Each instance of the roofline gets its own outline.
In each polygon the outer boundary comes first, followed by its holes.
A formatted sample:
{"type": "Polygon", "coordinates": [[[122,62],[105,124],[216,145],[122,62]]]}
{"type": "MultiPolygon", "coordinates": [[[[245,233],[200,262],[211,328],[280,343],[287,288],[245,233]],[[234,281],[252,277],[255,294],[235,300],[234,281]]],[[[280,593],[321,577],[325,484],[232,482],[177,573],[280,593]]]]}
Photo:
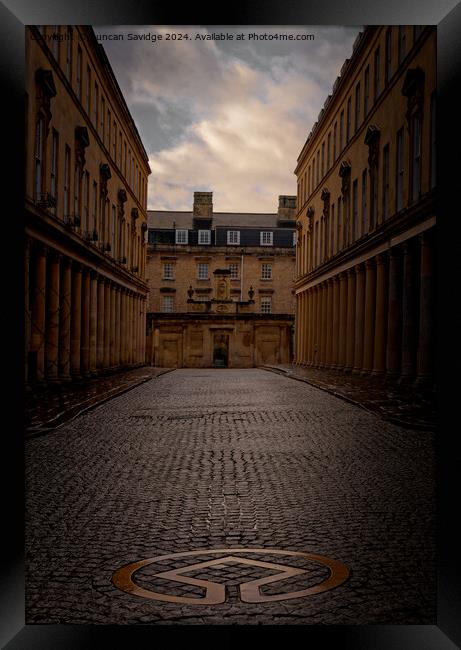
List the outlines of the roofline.
{"type": "Polygon", "coordinates": [[[79,26],[87,29],[96,53],[107,70],[110,81],[120,103],[127,113],[131,127],[133,128],[135,137],[145,158],[144,160],[150,175],[152,172],[149,163],[149,158],[138,130],[119,85],[107,55],[102,44],[98,40],[92,26],[90,25],[79,26]]]}
{"type": "Polygon", "coordinates": [[[340,94],[345,84],[345,80],[349,71],[361,54],[366,44],[381,25],[365,25],[363,31],[359,32],[353,45],[353,50],[350,58],[346,58],[340,70],[340,72],[333,85],[333,91],[327,97],[316,121],[312,127],[297,159],[297,164],[293,173],[296,174],[303,161],[310,142],[326,121],[330,113],[329,107],[333,104],[334,99],[340,94]]]}
{"type": "MultiPolygon", "coordinates": [[[[204,219],[211,218],[215,215],[227,214],[236,215],[263,215],[278,216],[278,212],[270,213],[248,212],[215,212],[209,217],[205,217],[201,215],[199,216],[204,219]]],[[[147,210],[147,214],[155,212],[167,214],[168,213],[174,213],[193,214],[193,211],[173,210],[147,210]]]]}

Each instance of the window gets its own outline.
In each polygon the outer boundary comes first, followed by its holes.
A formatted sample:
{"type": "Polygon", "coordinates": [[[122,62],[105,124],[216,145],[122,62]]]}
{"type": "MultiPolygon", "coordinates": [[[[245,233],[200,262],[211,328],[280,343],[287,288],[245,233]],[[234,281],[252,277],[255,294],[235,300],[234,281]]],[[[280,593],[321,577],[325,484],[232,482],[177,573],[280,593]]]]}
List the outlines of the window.
{"type": "Polygon", "coordinates": [[[201,244],[210,244],[211,242],[211,231],[209,230],[199,230],[198,233],[198,243],[201,244]]]}
{"type": "Polygon", "coordinates": [[[323,178],[325,174],[325,142],[322,143],[321,152],[321,177],[323,178]]]}
{"type": "Polygon", "coordinates": [[[179,229],[175,231],[175,243],[178,244],[187,244],[188,242],[188,230],[184,229],[179,229]]]}
{"type": "Polygon", "coordinates": [[[77,73],[76,86],[77,96],[80,101],[82,100],[82,51],[80,47],[78,47],[77,60],[77,73]]]}
{"type": "Polygon", "coordinates": [[[389,143],[383,148],[383,221],[389,217],[389,175],[390,171],[389,167],[390,163],[389,155],[389,143]]]}
{"type": "Polygon", "coordinates": [[[93,122],[96,129],[98,128],[99,102],[99,90],[98,85],[95,81],[94,89],[93,106],[93,122]]]}
{"type": "Polygon", "coordinates": [[[386,57],[385,62],[385,81],[386,85],[388,84],[392,75],[392,29],[389,27],[386,32],[386,40],[385,53],[386,57]]]}
{"type": "Polygon", "coordinates": [[[198,273],[197,275],[198,279],[207,280],[209,279],[209,264],[207,263],[199,263],[198,266],[198,273]]]}
{"type": "Polygon", "coordinates": [[[339,134],[340,139],[340,143],[339,147],[340,153],[341,153],[344,147],[344,111],[341,111],[340,118],[340,136],[339,134]]]}
{"type": "Polygon", "coordinates": [[[335,162],[337,158],[337,124],[336,121],[334,125],[333,138],[333,162],[335,162]]]}
{"type": "Polygon", "coordinates": [[[421,190],[421,131],[422,121],[420,115],[414,115],[411,121],[411,145],[412,149],[411,154],[411,200],[414,201],[419,197],[421,190]]]}
{"type": "Polygon", "coordinates": [[[368,113],[369,107],[369,66],[367,66],[365,70],[364,77],[364,116],[366,117],[368,113]]]}
{"type": "Polygon", "coordinates": [[[338,197],[337,206],[336,228],[336,240],[337,250],[339,251],[341,247],[341,197],[338,197]]]}
{"type": "Polygon", "coordinates": [[[93,181],[93,194],[92,198],[93,210],[93,231],[96,232],[97,230],[97,183],[93,181]]]}
{"type": "Polygon", "coordinates": [[[112,205],[111,227],[111,250],[112,256],[115,256],[115,252],[116,232],[116,209],[115,205],[112,205]]]}
{"type": "Polygon", "coordinates": [[[83,229],[88,232],[90,227],[89,220],[89,173],[87,170],[84,175],[83,200],[84,207],[83,208],[83,229]]]}
{"type": "Polygon", "coordinates": [[[240,231],[227,231],[227,244],[239,244],[240,242],[240,231]]]}
{"type": "Polygon", "coordinates": [[[80,166],[77,162],[75,165],[74,184],[74,215],[80,215],[80,192],[81,174],[81,170],[80,166]]]}
{"type": "Polygon", "coordinates": [[[352,193],[352,202],[353,206],[352,225],[352,241],[358,239],[359,235],[359,228],[358,205],[358,179],[353,180],[352,193]]]}
{"type": "Polygon", "coordinates": [[[405,58],[406,52],[406,26],[399,26],[398,41],[398,59],[400,65],[405,58]]]}
{"type": "Polygon", "coordinates": [[[108,110],[107,115],[107,129],[108,133],[107,144],[107,148],[110,155],[111,139],[111,114],[110,110],[108,110]]]}
{"type": "Polygon", "coordinates": [[[40,115],[38,118],[36,125],[35,144],[35,189],[36,199],[40,199],[40,195],[42,194],[43,182],[44,160],[44,118],[40,115]]]}
{"type": "Polygon", "coordinates": [[[334,202],[333,202],[330,209],[331,209],[331,214],[330,233],[329,237],[330,243],[330,256],[331,254],[332,256],[335,251],[334,241],[335,223],[335,206],[334,202]]]}
{"type": "Polygon", "coordinates": [[[53,56],[54,56],[57,62],[59,62],[60,36],[60,34],[59,25],[55,25],[53,26],[52,27],[52,44],[51,42],[53,56]]]}
{"type": "Polygon", "coordinates": [[[88,115],[90,115],[91,105],[91,70],[89,66],[87,66],[86,92],[86,111],[88,115]]]}
{"type": "Polygon", "coordinates": [[[117,125],[114,121],[113,126],[113,151],[112,155],[114,163],[116,164],[117,162],[117,125]]]}
{"type": "Polygon", "coordinates": [[[351,97],[349,97],[347,103],[346,127],[346,142],[348,143],[350,139],[351,133],[351,97]]]}
{"type": "Polygon", "coordinates": [[[162,312],[166,313],[170,313],[174,311],[174,297],[170,295],[166,296],[162,296],[162,312]]]}
{"type": "Polygon", "coordinates": [[[127,144],[125,140],[124,142],[124,160],[123,158],[124,174],[125,178],[127,178],[127,144]]]}
{"type": "Polygon", "coordinates": [[[311,168],[309,165],[308,170],[308,196],[310,196],[312,190],[311,175],[311,168]]]}
{"type": "Polygon", "coordinates": [[[315,179],[315,155],[312,162],[312,190],[313,192],[316,186],[315,179]]]}
{"type": "Polygon", "coordinates": [[[262,246],[273,245],[273,232],[267,231],[262,231],[260,234],[260,245],[262,246]]]}
{"type": "Polygon", "coordinates": [[[50,192],[52,197],[56,199],[57,195],[57,185],[58,187],[57,179],[58,169],[59,137],[57,131],[53,128],[52,136],[51,159],[51,173],[50,192]]]}
{"type": "Polygon", "coordinates": [[[330,168],[331,162],[331,133],[329,133],[327,137],[327,170],[331,169],[330,168]]]}
{"type": "Polygon", "coordinates": [[[404,170],[404,130],[402,127],[397,133],[396,156],[396,211],[400,211],[403,207],[404,170]]]}
{"type": "Polygon", "coordinates": [[[377,222],[378,204],[378,165],[374,164],[370,169],[370,188],[371,192],[370,197],[370,228],[372,229],[376,226],[377,222]]]}
{"type": "Polygon", "coordinates": [[[101,102],[101,118],[100,133],[103,143],[105,143],[105,99],[106,98],[102,97],[101,102]]]}
{"type": "Polygon", "coordinates": [[[262,298],[261,296],[260,307],[261,313],[271,314],[271,297],[269,296],[263,296],[262,298]]]}
{"type": "Polygon", "coordinates": [[[319,250],[320,246],[319,237],[319,223],[318,220],[315,224],[314,233],[315,231],[315,239],[314,243],[315,247],[315,265],[316,267],[319,263],[319,250]]]}
{"type": "Polygon", "coordinates": [[[262,263],[261,268],[261,279],[266,280],[272,280],[272,263],[262,263]]]}
{"type": "Polygon", "coordinates": [[[436,185],[436,94],[434,91],[431,96],[431,108],[430,106],[431,113],[430,117],[431,121],[430,128],[430,147],[431,145],[430,154],[430,188],[434,188],[436,185]]]}
{"type": "Polygon", "coordinates": [[[367,181],[368,173],[366,168],[362,174],[362,201],[361,230],[361,234],[364,235],[367,230],[366,223],[367,225],[367,181]]]}
{"type": "Polygon", "coordinates": [[[228,269],[229,267],[230,273],[230,278],[231,280],[235,280],[239,279],[239,265],[236,263],[230,263],[228,269]]]}
{"type": "Polygon", "coordinates": [[[316,181],[317,185],[319,184],[320,180],[320,151],[318,151],[317,154],[317,165],[316,169],[317,169],[316,177],[316,181]]]}
{"type": "Polygon", "coordinates": [[[375,50],[374,61],[374,97],[375,101],[379,96],[380,92],[380,49],[379,47],[375,50]]]}
{"type": "Polygon", "coordinates": [[[70,213],[70,152],[70,148],[66,145],[65,149],[64,174],[64,180],[63,197],[64,199],[63,204],[63,212],[64,216],[68,216],[70,213]]]}
{"type": "Polygon", "coordinates": [[[71,83],[72,79],[72,45],[73,41],[72,40],[73,36],[72,33],[73,31],[71,27],[67,27],[67,36],[66,59],[66,74],[67,78],[71,83]]]}
{"type": "Polygon", "coordinates": [[[355,94],[355,131],[356,133],[360,125],[360,106],[361,102],[360,91],[360,82],[356,85],[355,94]]]}

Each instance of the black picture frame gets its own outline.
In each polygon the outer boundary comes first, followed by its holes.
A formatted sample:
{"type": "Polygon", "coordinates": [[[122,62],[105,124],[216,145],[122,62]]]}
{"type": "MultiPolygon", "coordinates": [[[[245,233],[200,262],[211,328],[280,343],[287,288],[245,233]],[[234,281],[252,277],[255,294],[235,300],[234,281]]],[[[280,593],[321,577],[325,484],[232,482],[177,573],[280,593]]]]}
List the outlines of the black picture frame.
{"type": "Polygon", "coordinates": [[[452,160],[459,150],[459,104],[455,100],[461,85],[461,5],[453,1],[409,0],[355,0],[353,4],[333,0],[311,3],[294,0],[259,0],[246,4],[235,2],[223,10],[192,4],[180,11],[173,3],[139,0],[129,3],[118,0],[81,1],[59,0],[5,0],[0,6],[0,63],[2,78],[3,160],[5,164],[3,196],[3,306],[4,344],[3,355],[3,423],[3,543],[0,607],[0,642],[8,650],[100,647],[108,643],[113,647],[152,647],[180,642],[229,645],[253,640],[293,643],[296,635],[306,647],[330,647],[348,650],[453,650],[461,645],[459,536],[455,531],[460,468],[457,444],[457,382],[450,377],[449,370],[457,367],[457,342],[460,323],[454,312],[458,296],[459,220],[457,196],[459,162],[452,160]],[[345,25],[385,24],[436,24],[438,28],[438,151],[438,290],[437,339],[440,425],[437,434],[438,604],[437,625],[328,626],[233,628],[138,626],[76,626],[24,625],[24,493],[22,368],[24,340],[21,324],[23,284],[22,242],[23,224],[24,124],[24,29],[25,24],[175,24],[194,25],[245,24],[262,25],[318,24],[345,25]]]}

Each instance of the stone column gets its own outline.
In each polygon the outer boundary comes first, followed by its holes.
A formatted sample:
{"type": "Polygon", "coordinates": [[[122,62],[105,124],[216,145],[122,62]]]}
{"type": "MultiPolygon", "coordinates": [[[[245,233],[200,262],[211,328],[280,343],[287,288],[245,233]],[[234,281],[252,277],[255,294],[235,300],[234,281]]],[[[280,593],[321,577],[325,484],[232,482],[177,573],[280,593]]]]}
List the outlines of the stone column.
{"type": "Polygon", "coordinates": [[[340,297],[339,318],[340,322],[339,327],[339,357],[338,368],[343,369],[346,364],[346,348],[347,326],[347,274],[343,272],[339,274],[340,290],[340,297]]]}
{"type": "Polygon", "coordinates": [[[132,294],[129,290],[127,298],[127,362],[130,366],[132,363],[132,294]]]}
{"type": "Polygon", "coordinates": [[[90,341],[90,270],[86,267],[83,272],[82,281],[82,315],[81,338],[81,372],[82,376],[89,377],[90,341]]]}
{"type": "Polygon", "coordinates": [[[347,270],[347,304],[346,327],[346,363],[344,369],[345,372],[351,372],[354,364],[355,338],[355,314],[356,292],[356,276],[354,267],[347,270]]]}
{"type": "Polygon", "coordinates": [[[106,369],[110,367],[110,341],[111,319],[111,281],[106,278],[104,285],[104,337],[103,360],[103,368],[106,369]]]}
{"type": "Polygon", "coordinates": [[[31,336],[31,351],[35,357],[35,378],[38,383],[43,383],[45,379],[45,325],[46,303],[46,261],[47,251],[46,247],[42,245],[38,245],[35,250],[33,263],[35,283],[34,283],[32,309],[31,336]]]}
{"type": "Polygon", "coordinates": [[[333,282],[331,278],[327,282],[327,336],[326,359],[326,364],[329,368],[333,365],[332,356],[333,332],[333,282]]]}
{"type": "Polygon", "coordinates": [[[327,364],[326,352],[327,344],[327,282],[322,282],[322,311],[321,340],[321,367],[325,367],[327,364]]]}
{"type": "Polygon", "coordinates": [[[306,298],[308,305],[307,331],[306,352],[306,365],[311,365],[313,357],[312,352],[312,332],[313,310],[313,292],[312,287],[306,291],[306,298]]]}
{"type": "Polygon", "coordinates": [[[311,304],[310,306],[308,290],[303,293],[304,307],[304,316],[305,314],[304,323],[303,351],[303,364],[307,365],[309,361],[309,351],[308,347],[309,327],[309,323],[311,304]]]}
{"type": "Polygon", "coordinates": [[[147,364],[146,355],[146,341],[147,337],[146,324],[146,319],[147,301],[145,297],[143,300],[143,304],[142,327],[142,360],[143,364],[147,364]]]}
{"type": "Polygon", "coordinates": [[[415,342],[416,332],[416,283],[415,254],[413,244],[406,241],[403,245],[403,302],[402,325],[402,355],[401,380],[405,381],[415,376],[416,356],[416,346],[415,342]]]}
{"type": "Polygon", "coordinates": [[[94,271],[90,271],[90,329],[89,334],[90,338],[89,343],[90,343],[89,358],[89,370],[91,374],[95,374],[97,366],[97,334],[98,326],[97,328],[98,314],[98,274],[94,271]]]}
{"type": "Polygon", "coordinates": [[[72,262],[70,258],[64,258],[61,264],[60,301],[59,346],[59,377],[61,381],[70,381],[70,361],[71,339],[71,307],[72,285],[72,262]]]}
{"type": "Polygon", "coordinates": [[[294,363],[297,365],[299,362],[299,347],[298,343],[299,335],[299,303],[300,301],[299,294],[295,294],[295,348],[294,363]]]}
{"type": "Polygon", "coordinates": [[[317,283],[316,288],[316,311],[315,334],[315,338],[316,352],[315,365],[318,369],[321,364],[321,343],[322,311],[322,292],[321,285],[317,283]]]}
{"type": "Polygon", "coordinates": [[[360,264],[355,266],[356,280],[356,293],[355,316],[355,330],[353,374],[358,374],[362,371],[363,363],[364,337],[364,313],[365,291],[365,279],[364,268],[362,264],[360,264]]]}
{"type": "Polygon", "coordinates": [[[115,364],[118,368],[121,364],[121,289],[118,285],[116,288],[116,338],[115,364]]]}
{"type": "Polygon", "coordinates": [[[82,269],[79,263],[74,262],[72,269],[72,288],[71,311],[71,343],[70,364],[71,374],[73,378],[79,378],[81,370],[80,366],[81,346],[81,325],[82,303],[82,269]]]}
{"type": "Polygon", "coordinates": [[[419,334],[417,358],[417,384],[429,384],[433,378],[433,276],[433,258],[432,231],[426,231],[419,237],[421,258],[420,269],[420,290],[419,313],[419,334]]]}
{"type": "Polygon", "coordinates": [[[298,299],[297,304],[298,310],[297,319],[298,317],[297,326],[298,339],[297,350],[297,356],[298,364],[302,364],[303,362],[302,344],[303,334],[303,322],[304,318],[303,305],[303,293],[298,294],[298,299]]]}
{"type": "Polygon", "coordinates": [[[375,264],[374,259],[370,259],[365,262],[366,275],[365,282],[365,307],[364,311],[365,315],[364,326],[364,340],[363,363],[363,369],[362,374],[367,374],[371,372],[373,367],[374,346],[375,310],[376,280],[375,264]]]}
{"type": "Polygon", "coordinates": [[[49,253],[47,263],[47,281],[45,346],[45,369],[46,379],[53,383],[58,382],[58,364],[59,342],[59,297],[60,275],[60,262],[61,256],[57,253],[53,251],[49,253]]]}
{"type": "Polygon", "coordinates": [[[386,375],[390,378],[396,378],[400,373],[401,364],[402,334],[402,284],[401,251],[399,247],[393,247],[389,253],[389,281],[388,304],[388,334],[386,360],[386,375]]]}
{"type": "Polygon", "coordinates": [[[334,369],[338,368],[339,358],[339,349],[340,327],[340,288],[339,275],[335,275],[332,279],[333,283],[333,331],[332,354],[332,368],[334,369]]]}
{"type": "Polygon", "coordinates": [[[103,368],[104,358],[104,335],[105,297],[105,278],[101,275],[98,276],[98,292],[97,315],[97,334],[96,357],[96,366],[99,371],[103,368]]]}
{"type": "Polygon", "coordinates": [[[109,346],[109,364],[111,368],[115,368],[116,340],[116,302],[115,304],[116,297],[116,293],[114,284],[112,284],[110,288],[110,323],[109,346]]]}
{"type": "Polygon", "coordinates": [[[126,290],[122,288],[121,299],[121,362],[122,366],[126,366],[127,362],[127,299],[126,290]]]}
{"type": "Polygon", "coordinates": [[[386,310],[388,302],[387,297],[387,272],[385,255],[381,254],[376,256],[376,300],[375,323],[374,358],[372,375],[381,376],[384,374],[386,365],[386,348],[387,326],[387,315],[386,310]]]}

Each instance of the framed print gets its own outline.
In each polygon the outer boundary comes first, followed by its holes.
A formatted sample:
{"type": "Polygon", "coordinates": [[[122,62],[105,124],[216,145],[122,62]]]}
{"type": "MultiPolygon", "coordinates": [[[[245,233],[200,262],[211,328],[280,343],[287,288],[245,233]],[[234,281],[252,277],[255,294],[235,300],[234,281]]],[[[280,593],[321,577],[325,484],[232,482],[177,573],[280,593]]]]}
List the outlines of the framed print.
{"type": "Polygon", "coordinates": [[[449,650],[460,646],[456,478],[460,474],[455,432],[457,325],[456,169],[450,155],[458,149],[456,92],[459,84],[461,5],[398,3],[312,6],[274,3],[233,8],[228,16],[193,8],[177,15],[167,5],[100,3],[93,9],[53,2],[44,8],[7,0],[1,6],[1,53],[5,116],[5,302],[4,463],[5,489],[2,618],[2,648],[71,648],[185,642],[293,641],[299,631],[309,643],[343,648],[449,650]],[[356,403],[344,389],[335,407],[327,387],[320,385],[318,404],[307,413],[298,405],[319,387],[307,372],[308,367],[396,381],[410,392],[436,385],[439,414],[435,432],[371,415],[372,395],[355,421],[356,403]],[[107,382],[105,405],[69,422],[60,432],[23,436],[29,392],[44,384],[64,384],[99,376],[107,382]],[[171,371],[158,379],[153,410],[147,381],[138,391],[117,394],[120,413],[111,410],[112,374],[145,366],[171,371]],[[230,389],[221,377],[262,368],[275,370],[259,389],[256,374],[247,383],[236,374],[230,389]],[[257,412],[271,381],[278,382],[280,403],[257,412]],[[91,448],[92,417],[100,431],[97,454],[91,448]],[[130,443],[125,431],[138,432],[130,443]]]}

